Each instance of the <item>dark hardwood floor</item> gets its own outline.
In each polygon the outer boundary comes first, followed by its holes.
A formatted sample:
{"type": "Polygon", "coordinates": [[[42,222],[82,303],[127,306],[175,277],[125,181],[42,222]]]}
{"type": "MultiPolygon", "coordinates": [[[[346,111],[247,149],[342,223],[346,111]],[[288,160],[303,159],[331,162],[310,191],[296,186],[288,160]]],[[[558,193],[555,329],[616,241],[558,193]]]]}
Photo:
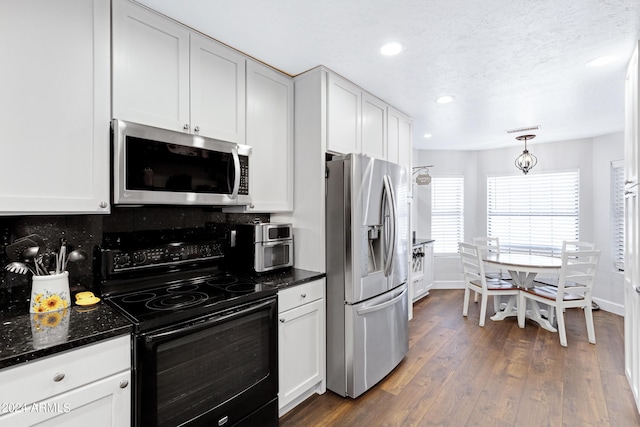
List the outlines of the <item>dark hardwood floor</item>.
{"type": "Polygon", "coordinates": [[[478,326],[479,304],[471,303],[468,318],[462,316],[463,290],[433,290],[430,295],[414,305],[414,319],[409,323],[410,349],[404,361],[385,379],[356,400],[341,397],[329,391],[320,396],[313,396],[280,419],[280,426],[589,426],[640,426],[640,420],[624,371],[623,318],[601,310],[594,312],[597,345],[589,344],[582,309],[571,309],[566,312],[568,348],[561,347],[557,333],[549,332],[528,321],[524,329],[520,329],[515,318],[499,322],[487,320],[484,329],[478,326]]]}

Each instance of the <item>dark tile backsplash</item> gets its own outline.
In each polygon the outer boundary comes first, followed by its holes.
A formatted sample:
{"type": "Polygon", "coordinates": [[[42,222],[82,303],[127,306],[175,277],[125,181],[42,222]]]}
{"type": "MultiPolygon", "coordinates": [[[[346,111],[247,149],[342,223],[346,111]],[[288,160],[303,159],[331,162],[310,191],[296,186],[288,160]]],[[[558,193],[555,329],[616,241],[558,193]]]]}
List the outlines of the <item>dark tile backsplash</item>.
{"type": "MultiPolygon", "coordinates": [[[[250,223],[257,218],[264,222],[269,222],[269,214],[234,214],[221,212],[217,209],[194,207],[171,207],[114,207],[110,215],[76,215],[40,216],[0,217],[0,264],[3,268],[0,277],[0,309],[23,305],[27,310],[27,301],[30,295],[30,275],[22,275],[6,272],[4,267],[9,261],[6,255],[5,247],[18,238],[32,234],[38,234],[44,239],[47,254],[58,251],[60,240],[63,236],[71,249],[84,249],[88,254],[92,254],[94,247],[102,242],[103,233],[124,232],[151,230],[167,230],[204,227],[206,223],[225,223],[229,224],[250,223]]],[[[94,283],[91,259],[68,265],[71,290],[93,289],[94,283]]]]}

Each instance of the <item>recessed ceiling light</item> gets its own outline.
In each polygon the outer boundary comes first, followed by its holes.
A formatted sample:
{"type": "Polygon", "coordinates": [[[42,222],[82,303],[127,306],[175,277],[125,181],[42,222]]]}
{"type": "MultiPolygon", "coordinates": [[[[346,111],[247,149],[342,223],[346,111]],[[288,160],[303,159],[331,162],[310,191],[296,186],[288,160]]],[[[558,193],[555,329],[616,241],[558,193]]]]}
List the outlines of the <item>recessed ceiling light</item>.
{"type": "Polygon", "coordinates": [[[433,137],[431,136],[433,135],[429,133],[425,133],[423,137],[426,139],[433,137]]]}
{"type": "Polygon", "coordinates": [[[587,62],[586,65],[588,67],[599,67],[607,65],[613,62],[617,59],[615,56],[604,56],[596,58],[595,58],[587,62]]]}
{"type": "Polygon", "coordinates": [[[448,95],[444,95],[446,96],[440,96],[440,97],[436,99],[436,102],[440,104],[444,104],[452,102],[455,99],[454,96],[448,95]]]}
{"type": "Polygon", "coordinates": [[[402,50],[402,45],[393,41],[382,46],[380,50],[381,54],[388,56],[391,56],[399,54],[402,50]]]}

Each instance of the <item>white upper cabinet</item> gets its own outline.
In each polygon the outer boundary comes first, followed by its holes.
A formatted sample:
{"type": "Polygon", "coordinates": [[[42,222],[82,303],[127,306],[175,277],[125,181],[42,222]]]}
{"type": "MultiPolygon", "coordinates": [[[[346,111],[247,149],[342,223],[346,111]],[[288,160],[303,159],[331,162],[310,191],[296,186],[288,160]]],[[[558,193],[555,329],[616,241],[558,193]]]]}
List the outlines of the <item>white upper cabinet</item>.
{"type": "Polygon", "coordinates": [[[212,40],[198,34],[192,33],[191,38],[191,62],[190,66],[191,84],[191,126],[193,132],[206,136],[238,143],[245,143],[245,58],[241,55],[212,40]]]}
{"type": "Polygon", "coordinates": [[[294,155],[293,140],[293,109],[294,95],[293,80],[289,77],[254,61],[247,62],[247,144],[252,147],[251,169],[249,178],[252,197],[252,205],[246,208],[248,212],[281,212],[293,210],[293,159],[294,155]]]}
{"type": "Polygon", "coordinates": [[[114,0],[113,7],[113,117],[162,128],[198,134],[209,137],[239,143],[245,143],[245,57],[240,54],[161,15],[125,0],[114,0]]]}
{"type": "Polygon", "coordinates": [[[386,116],[387,105],[379,99],[363,91],[362,98],[362,154],[379,159],[387,159],[387,123],[386,116]]]}
{"type": "Polygon", "coordinates": [[[4,160],[0,172],[0,215],[102,213],[109,213],[110,49],[110,0],[41,0],[37,1],[5,0],[2,5],[3,13],[0,13],[0,49],[3,53],[3,65],[0,69],[0,80],[4,83],[0,100],[0,126],[3,130],[0,145],[0,157],[4,160]]]}
{"type": "Polygon", "coordinates": [[[410,118],[391,107],[387,108],[388,129],[388,146],[387,157],[389,161],[399,164],[407,168],[409,173],[411,172],[412,140],[412,122],[410,118]]]}
{"type": "Polygon", "coordinates": [[[184,126],[190,126],[189,99],[189,31],[180,25],[155,13],[124,0],[115,0],[112,5],[113,23],[113,117],[120,119],[167,129],[183,131],[184,126]]]}
{"type": "Polygon", "coordinates": [[[344,154],[361,152],[361,89],[357,86],[345,79],[333,73],[329,73],[327,81],[327,132],[328,136],[327,145],[327,151],[344,154]]]}

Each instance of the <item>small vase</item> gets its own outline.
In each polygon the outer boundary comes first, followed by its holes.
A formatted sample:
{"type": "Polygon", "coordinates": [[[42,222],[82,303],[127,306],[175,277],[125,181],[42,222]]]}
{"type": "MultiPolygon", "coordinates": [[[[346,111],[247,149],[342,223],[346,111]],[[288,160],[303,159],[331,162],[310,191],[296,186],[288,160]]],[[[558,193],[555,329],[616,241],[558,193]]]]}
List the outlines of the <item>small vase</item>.
{"type": "Polygon", "coordinates": [[[56,311],[65,309],[70,306],[70,294],[69,287],[68,272],[66,271],[59,274],[39,276],[33,276],[32,281],[32,286],[30,306],[30,313],[40,313],[56,311]]]}

